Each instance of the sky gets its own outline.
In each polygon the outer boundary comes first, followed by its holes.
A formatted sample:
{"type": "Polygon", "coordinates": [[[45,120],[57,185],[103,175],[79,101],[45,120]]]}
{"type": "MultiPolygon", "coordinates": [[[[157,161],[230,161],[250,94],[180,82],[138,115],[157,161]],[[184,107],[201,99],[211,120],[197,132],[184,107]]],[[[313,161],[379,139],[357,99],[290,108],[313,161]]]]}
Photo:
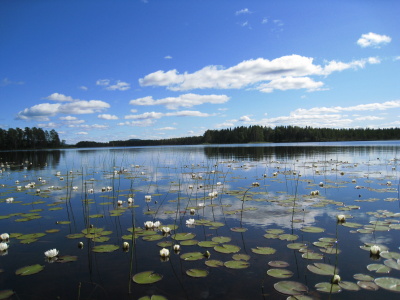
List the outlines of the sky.
{"type": "Polygon", "coordinates": [[[341,128],[383,128],[400,126],[400,17],[400,1],[394,0],[297,0],[293,1],[271,0],[121,0],[115,1],[95,0],[1,0],[0,7],[0,128],[40,127],[46,130],[55,129],[62,140],[69,144],[85,141],[107,142],[114,140],[143,139],[161,139],[203,135],[204,131],[254,125],[274,127],[284,125],[341,128]]]}

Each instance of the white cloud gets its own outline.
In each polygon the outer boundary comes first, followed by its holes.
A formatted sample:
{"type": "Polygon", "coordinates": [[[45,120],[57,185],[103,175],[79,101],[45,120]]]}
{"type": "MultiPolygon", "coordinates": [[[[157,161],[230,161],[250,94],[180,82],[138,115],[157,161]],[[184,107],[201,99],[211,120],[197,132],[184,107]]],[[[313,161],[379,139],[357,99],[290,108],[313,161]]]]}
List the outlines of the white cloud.
{"type": "Polygon", "coordinates": [[[172,56],[168,55],[163,58],[165,59],[172,59],[172,56]]]}
{"type": "Polygon", "coordinates": [[[354,119],[358,121],[363,121],[365,120],[370,121],[377,120],[381,120],[385,119],[383,117],[369,116],[365,116],[361,117],[358,117],[354,119]]]}
{"type": "Polygon", "coordinates": [[[252,121],[252,120],[249,116],[246,115],[241,117],[240,116],[239,121],[247,122],[252,121]]]}
{"type": "Polygon", "coordinates": [[[221,89],[237,89],[252,86],[257,89],[261,90],[265,88],[265,85],[272,81],[279,82],[285,81],[288,88],[290,79],[293,87],[298,88],[300,82],[308,89],[313,90],[322,88],[323,83],[315,81],[308,76],[327,76],[334,72],[342,71],[348,69],[354,69],[363,68],[366,64],[371,62],[376,63],[376,60],[367,59],[355,60],[349,63],[334,61],[327,62],[324,66],[318,65],[313,63],[313,58],[296,55],[289,55],[270,60],[262,58],[247,60],[229,68],[224,68],[221,66],[210,65],[192,73],[187,73],[179,74],[176,69],[165,72],[161,70],[155,72],[147,75],[139,80],[140,86],[165,86],[168,90],[179,91],[210,88],[221,89]]]}
{"type": "Polygon", "coordinates": [[[143,119],[145,120],[135,121],[130,121],[118,123],[117,125],[122,126],[132,126],[145,127],[153,125],[155,122],[154,120],[150,119],[143,119]]]}
{"type": "Polygon", "coordinates": [[[282,91],[294,89],[306,89],[309,91],[313,91],[320,90],[323,85],[323,82],[316,82],[308,77],[284,77],[275,79],[266,84],[262,84],[257,88],[262,92],[269,93],[277,89],[282,91]]]}
{"type": "Polygon", "coordinates": [[[207,95],[189,94],[185,94],[177,97],[169,97],[157,100],[155,100],[150,96],[145,97],[136,99],[129,102],[129,104],[134,105],[165,105],[169,109],[177,109],[180,107],[191,107],[196,105],[200,105],[205,103],[218,104],[226,103],[229,99],[229,97],[225,95],[207,95]]]}
{"type": "Polygon", "coordinates": [[[176,128],[174,127],[165,127],[156,129],[157,130],[163,131],[168,130],[176,130],[176,128]]]}
{"type": "Polygon", "coordinates": [[[170,113],[150,112],[146,112],[142,114],[136,115],[129,115],[125,116],[125,119],[137,119],[141,120],[146,119],[159,119],[163,117],[169,117],[173,116],[184,117],[188,116],[193,117],[206,117],[213,116],[216,114],[201,113],[203,112],[195,111],[179,111],[177,112],[170,113]]]}
{"type": "Polygon", "coordinates": [[[268,22],[268,18],[264,17],[261,22],[263,24],[269,23],[268,22]]]}
{"type": "Polygon", "coordinates": [[[59,117],[60,120],[70,121],[74,121],[78,119],[79,118],[71,116],[68,116],[64,117],[59,117]]]}
{"type": "Polygon", "coordinates": [[[247,8],[243,8],[245,9],[242,9],[238,11],[235,12],[235,15],[248,14],[253,13],[247,8]]]}
{"type": "Polygon", "coordinates": [[[119,80],[117,80],[115,84],[111,85],[110,86],[111,82],[109,79],[100,79],[96,81],[96,85],[103,86],[104,86],[106,90],[115,90],[124,91],[130,89],[130,84],[119,80]]]}
{"type": "Polygon", "coordinates": [[[117,116],[108,114],[101,114],[97,116],[98,118],[108,120],[117,120],[118,118],[117,116]]]}
{"type": "Polygon", "coordinates": [[[76,135],[86,135],[89,133],[87,132],[77,132],[76,135]]]}
{"type": "Polygon", "coordinates": [[[72,97],[57,93],[54,93],[50,95],[49,96],[44,98],[44,99],[56,101],[63,102],[70,102],[75,100],[72,97]]]}
{"type": "Polygon", "coordinates": [[[362,34],[361,38],[357,40],[357,44],[363,48],[368,47],[374,47],[379,48],[380,45],[386,44],[391,42],[391,37],[385,35],[381,35],[374,33],[370,32],[367,34],[362,34]]]}
{"type": "Polygon", "coordinates": [[[90,129],[88,130],[93,129],[106,129],[110,127],[108,125],[92,124],[94,125],[83,124],[81,125],[70,125],[67,127],[74,128],[79,128],[90,129]]]}
{"type": "Polygon", "coordinates": [[[59,127],[59,124],[52,122],[50,122],[46,124],[37,124],[37,127],[44,128],[55,128],[59,127]]]}
{"type": "Polygon", "coordinates": [[[1,80],[0,85],[1,86],[16,85],[22,85],[25,83],[22,81],[12,81],[7,78],[5,78],[1,80]]]}
{"type": "Polygon", "coordinates": [[[89,89],[87,88],[89,87],[83,86],[78,87],[82,90],[86,91],[89,89]]]}
{"type": "Polygon", "coordinates": [[[71,102],[64,104],[56,104],[44,103],[33,106],[25,109],[17,114],[17,119],[27,120],[31,119],[38,120],[48,121],[50,117],[60,113],[65,114],[89,114],[102,111],[111,106],[107,103],[99,100],[91,100],[89,101],[81,100],[78,101],[71,102]]]}

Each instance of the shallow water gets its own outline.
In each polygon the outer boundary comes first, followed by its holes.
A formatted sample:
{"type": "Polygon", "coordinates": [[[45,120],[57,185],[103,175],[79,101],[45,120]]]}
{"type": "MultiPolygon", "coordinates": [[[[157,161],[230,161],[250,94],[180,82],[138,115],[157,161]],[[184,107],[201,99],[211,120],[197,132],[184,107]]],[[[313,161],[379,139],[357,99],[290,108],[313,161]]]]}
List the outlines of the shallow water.
{"type": "Polygon", "coordinates": [[[289,296],[281,294],[273,286],[280,281],[288,280],[304,284],[308,289],[305,295],[315,299],[349,299],[355,296],[368,299],[395,298],[397,293],[385,289],[350,291],[344,289],[339,293],[320,292],[314,287],[317,283],[330,281],[332,275],[316,275],[306,267],[315,263],[324,263],[337,267],[342,281],[358,282],[353,276],[360,273],[378,277],[400,278],[400,271],[394,268],[389,269],[389,273],[377,273],[366,268],[371,264],[384,264],[387,258],[372,258],[368,250],[359,248],[367,243],[378,244],[396,255],[399,251],[399,229],[400,213],[398,193],[399,177],[398,142],[345,142],[347,143],[277,144],[80,149],[40,151],[0,152],[0,161],[4,166],[0,178],[0,233],[8,233],[12,236],[7,242],[9,249],[0,253],[0,290],[12,290],[16,293],[9,299],[118,299],[138,299],[144,296],[159,295],[169,299],[285,299],[289,296]],[[173,239],[176,233],[194,233],[193,240],[200,242],[209,241],[217,237],[228,237],[230,241],[222,243],[239,247],[237,253],[249,255],[248,268],[234,269],[225,266],[209,267],[205,261],[218,260],[223,263],[233,260],[233,253],[220,253],[217,248],[183,244],[178,255],[169,245],[170,255],[168,259],[160,259],[159,252],[163,247],[157,244],[166,240],[178,245],[186,242],[173,239]],[[285,268],[294,274],[289,278],[281,279],[267,275],[270,261],[285,261],[290,265],[285,268]],[[133,275],[145,271],[153,271],[164,277],[154,284],[139,284],[132,281],[133,275]],[[160,229],[144,230],[134,241],[128,228],[143,227],[145,221],[161,221],[160,229]],[[38,264],[45,267],[36,274],[24,276],[14,274],[19,268],[38,264]],[[70,238],[66,236],[81,233],[91,227],[103,229],[104,235],[70,238]],[[192,261],[181,259],[184,253],[210,251],[210,257],[192,261]],[[321,238],[333,238],[337,240],[328,250],[312,245],[321,238]],[[97,253],[93,247],[104,244],[118,245],[118,250],[106,253],[97,253]],[[208,274],[205,278],[196,278],[186,275],[189,269],[207,270],[208,274]],[[50,262],[43,253],[54,248],[59,250],[58,261],[50,262]],[[277,250],[272,254],[258,254],[253,251],[258,247],[269,247],[277,250]],[[21,234],[44,233],[35,240],[25,240],[21,234]],[[166,225],[177,227],[168,235],[162,235],[161,228],[166,225]],[[302,258],[304,252],[322,254],[318,259],[302,258]],[[306,246],[301,250],[287,248],[292,243],[302,243],[306,246]],[[339,214],[346,214],[346,223],[338,224],[335,217],[339,214]],[[150,232],[161,237],[154,241],[147,241],[150,232]],[[296,240],[286,240],[280,234],[295,235],[296,240]],[[122,251],[123,241],[130,244],[129,251],[122,251]],[[187,226],[185,221],[194,218],[195,226],[187,226]],[[267,235],[271,229],[282,229],[275,235],[267,235]],[[128,197],[134,198],[134,205],[128,205],[128,197]],[[308,232],[311,226],[322,232],[308,232]],[[73,257],[71,262],[65,262],[66,255],[73,257]],[[106,241],[96,241],[101,236],[110,239],[106,241]],[[145,195],[151,195],[151,201],[145,202],[145,195]],[[24,187],[32,182],[36,183],[34,187],[24,187]],[[352,223],[358,223],[357,227],[346,227],[352,223]],[[84,243],[83,249],[78,248],[79,241],[84,243]],[[218,193],[216,197],[209,196],[213,191],[218,193]],[[190,215],[190,209],[195,209],[194,215],[190,215]],[[102,191],[102,187],[111,187],[106,191],[102,191]],[[319,195],[310,195],[314,191],[318,191],[319,195]]]}

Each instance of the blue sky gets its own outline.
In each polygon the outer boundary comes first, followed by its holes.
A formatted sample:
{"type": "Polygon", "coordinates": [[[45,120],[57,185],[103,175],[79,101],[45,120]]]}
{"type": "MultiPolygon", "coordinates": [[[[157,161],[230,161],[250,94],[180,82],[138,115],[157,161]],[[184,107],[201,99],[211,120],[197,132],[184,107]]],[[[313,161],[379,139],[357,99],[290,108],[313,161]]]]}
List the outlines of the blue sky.
{"type": "Polygon", "coordinates": [[[86,140],[99,141],[124,140],[132,138],[153,139],[201,135],[208,129],[219,129],[240,126],[259,125],[275,127],[281,125],[345,128],[369,127],[380,128],[400,126],[400,34],[399,1],[351,1],[311,1],[159,0],[84,1],[4,0],[0,2],[0,98],[1,104],[0,127],[4,129],[12,128],[41,127],[48,130],[55,129],[63,139],[70,143],[86,140]]]}

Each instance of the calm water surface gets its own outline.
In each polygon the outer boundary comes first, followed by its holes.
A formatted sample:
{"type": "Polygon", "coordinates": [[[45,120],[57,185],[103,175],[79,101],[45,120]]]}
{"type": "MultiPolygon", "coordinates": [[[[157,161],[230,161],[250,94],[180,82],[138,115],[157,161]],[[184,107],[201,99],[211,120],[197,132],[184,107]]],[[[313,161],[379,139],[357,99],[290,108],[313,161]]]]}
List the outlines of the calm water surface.
{"type": "Polygon", "coordinates": [[[316,284],[330,281],[332,276],[314,274],[308,266],[318,263],[329,264],[337,269],[343,281],[357,283],[354,274],[366,274],[375,278],[384,277],[400,278],[400,265],[396,263],[400,255],[400,211],[398,190],[399,182],[399,142],[348,142],[341,143],[279,144],[76,149],[45,151],[0,152],[2,171],[0,175],[0,233],[9,233],[8,250],[0,252],[0,290],[12,290],[15,294],[9,299],[139,299],[146,296],[159,295],[169,299],[286,299],[290,296],[277,292],[273,285],[282,281],[301,283],[309,289],[303,293],[312,299],[370,299],[395,298],[399,294],[377,287],[371,281],[368,289],[330,293],[318,291],[316,284]],[[383,269],[378,273],[366,267],[371,264],[379,264],[383,267],[388,257],[371,257],[367,247],[375,243],[393,254],[395,267],[383,269]],[[132,276],[145,271],[152,271],[163,276],[161,280],[152,284],[138,284],[132,280],[132,276]],[[270,261],[282,261],[288,264],[284,269],[293,273],[291,277],[279,279],[266,273],[277,268],[269,265],[270,261]],[[236,269],[225,266],[211,267],[206,262],[217,260],[222,264],[236,259],[244,261],[242,269],[236,269]],[[44,267],[39,273],[25,276],[16,275],[17,269],[37,264],[44,267]],[[210,252],[210,258],[200,256],[198,260],[182,259],[182,255],[193,252],[205,253],[210,252]],[[191,268],[208,271],[207,277],[195,278],[186,274],[191,268]],[[55,248],[59,251],[58,260],[48,261],[43,252],[55,248]],[[119,249],[104,253],[95,252],[98,245],[116,245],[119,249]],[[145,221],[161,221],[159,229],[144,230],[145,221]],[[158,252],[164,247],[170,250],[170,256],[163,260],[158,252]],[[337,214],[346,214],[346,224],[337,224],[337,214]],[[320,238],[338,240],[321,247],[320,238]],[[271,254],[256,254],[263,247],[271,248],[271,254]],[[163,234],[160,229],[165,226],[172,228],[171,234],[163,234]],[[123,242],[131,244],[128,252],[122,249],[123,242]],[[176,244],[182,245],[179,254],[171,246],[176,244]],[[188,219],[194,219],[194,226],[185,224],[188,219]],[[128,204],[128,198],[134,198],[134,204],[128,204]],[[87,235],[91,227],[99,229],[87,235]],[[203,243],[214,239],[215,245],[203,243]],[[132,228],[139,232],[134,239],[132,228]],[[150,201],[145,200],[146,195],[152,196],[150,201]],[[35,181],[35,187],[26,186],[35,181]],[[78,248],[79,241],[85,245],[78,248]],[[233,254],[248,255],[238,257],[233,254]]]}

